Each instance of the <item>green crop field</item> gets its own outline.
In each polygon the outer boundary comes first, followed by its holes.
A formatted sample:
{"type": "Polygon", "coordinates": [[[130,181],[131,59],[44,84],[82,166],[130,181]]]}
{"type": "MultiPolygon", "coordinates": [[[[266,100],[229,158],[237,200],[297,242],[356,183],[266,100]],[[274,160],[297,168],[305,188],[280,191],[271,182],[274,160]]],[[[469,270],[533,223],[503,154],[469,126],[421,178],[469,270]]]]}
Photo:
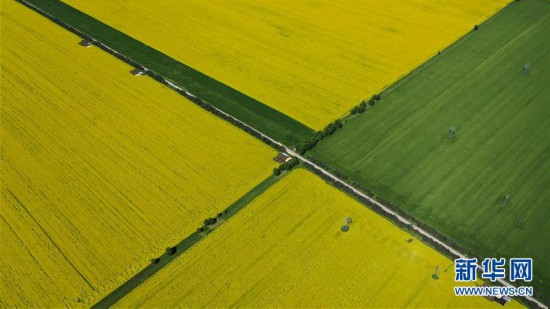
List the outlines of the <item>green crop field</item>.
{"type": "Polygon", "coordinates": [[[480,257],[534,257],[534,293],[543,293],[542,298],[548,302],[550,297],[550,232],[550,1],[532,0],[513,3],[476,31],[447,50],[416,73],[384,93],[380,102],[364,114],[348,119],[342,130],[319,144],[310,155],[325,163],[399,206],[418,219],[430,225],[480,257]],[[455,139],[447,138],[450,125],[457,126],[455,139]],[[502,198],[509,193],[511,198],[509,204],[503,205],[502,198]],[[528,74],[522,73],[525,63],[532,64],[528,74]]]}

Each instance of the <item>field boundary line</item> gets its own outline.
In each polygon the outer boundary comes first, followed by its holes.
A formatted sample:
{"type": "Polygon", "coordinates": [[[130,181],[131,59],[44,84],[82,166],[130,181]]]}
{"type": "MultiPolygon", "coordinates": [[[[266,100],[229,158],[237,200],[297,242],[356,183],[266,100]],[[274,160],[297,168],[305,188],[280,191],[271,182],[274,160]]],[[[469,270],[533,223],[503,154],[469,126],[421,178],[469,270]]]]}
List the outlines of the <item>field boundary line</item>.
{"type": "MultiPolygon", "coordinates": [[[[423,70],[425,66],[428,66],[435,61],[444,53],[449,51],[464,43],[464,41],[474,34],[477,30],[473,29],[462,35],[461,35],[445,47],[422,61],[408,72],[404,73],[381,89],[380,94],[387,94],[387,92],[392,92],[398,89],[404,81],[417,74],[418,72],[423,70]]],[[[502,13],[503,10],[507,9],[517,1],[509,0],[507,4],[501,8],[495,11],[490,15],[483,20],[478,24],[481,27],[491,22],[502,13]]]]}
{"type": "MultiPolygon", "coordinates": [[[[473,29],[462,35],[461,35],[449,44],[441,49],[437,52],[429,56],[409,70],[388,83],[388,84],[379,89],[378,95],[383,96],[387,95],[397,90],[409,79],[421,72],[436,61],[447,52],[455,48],[464,43],[464,42],[477,31],[473,29]]],[[[501,14],[503,10],[507,9],[517,1],[509,0],[507,4],[480,22],[479,27],[490,23],[501,14]]],[[[352,116],[351,111],[347,111],[338,118],[339,120],[344,121],[352,116]]],[[[368,98],[364,99],[368,101],[368,98]]]]}
{"type": "Polygon", "coordinates": [[[19,205],[28,215],[40,229],[48,239],[59,252],[65,259],[73,269],[77,273],[78,273],[87,285],[91,287],[94,292],[96,289],[87,279],[73,263],[66,255],[56,242],[53,239],[45,229],[36,219],[30,212],[27,208],[24,203],[22,203],[16,195],[7,187],[7,192],[16,200],[19,205]]]}
{"type": "Polygon", "coordinates": [[[225,209],[224,217],[217,217],[224,220],[215,224],[214,228],[207,228],[203,227],[189,235],[182,240],[173,247],[168,248],[166,252],[159,257],[156,262],[152,262],[140,271],[120,285],[92,306],[92,308],[107,308],[115,304],[121,299],[155,275],[159,271],[175,260],[179,256],[197,244],[209,234],[213,232],[227,221],[237,214],[249,204],[253,200],[267,190],[287,174],[287,172],[278,177],[271,175],[250,190],[225,209]],[[175,252],[170,252],[171,248],[176,248],[175,252]]]}

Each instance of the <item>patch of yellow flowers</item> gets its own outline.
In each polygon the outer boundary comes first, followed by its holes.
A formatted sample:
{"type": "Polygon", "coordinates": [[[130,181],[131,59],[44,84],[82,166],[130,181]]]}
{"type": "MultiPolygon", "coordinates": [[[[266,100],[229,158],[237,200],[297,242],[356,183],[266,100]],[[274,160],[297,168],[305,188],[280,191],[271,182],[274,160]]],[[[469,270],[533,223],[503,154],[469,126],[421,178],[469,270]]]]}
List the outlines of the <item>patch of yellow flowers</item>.
{"type": "Polygon", "coordinates": [[[139,271],[154,258],[201,226],[204,218],[214,216],[270,175],[275,163],[271,159],[276,152],[242,131],[202,110],[182,97],[148,77],[134,77],[129,72],[132,68],[96,47],[86,48],[78,45],[79,38],[15,1],[2,1],[1,69],[2,75],[1,168],[2,172],[0,225],[2,257],[0,261],[0,307],[30,307],[89,306],[139,271]]]}

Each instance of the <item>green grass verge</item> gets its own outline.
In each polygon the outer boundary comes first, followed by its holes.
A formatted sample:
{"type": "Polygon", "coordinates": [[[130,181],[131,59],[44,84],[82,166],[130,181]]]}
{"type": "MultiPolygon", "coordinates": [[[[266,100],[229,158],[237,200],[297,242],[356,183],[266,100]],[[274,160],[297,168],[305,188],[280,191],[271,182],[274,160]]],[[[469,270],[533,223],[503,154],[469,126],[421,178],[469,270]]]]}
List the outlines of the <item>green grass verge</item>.
{"type": "Polygon", "coordinates": [[[401,207],[410,214],[433,227],[477,255],[485,257],[534,257],[534,291],[548,303],[550,299],[550,200],[550,33],[550,2],[542,0],[514,2],[468,37],[444,52],[429,64],[400,82],[396,88],[388,90],[379,103],[364,114],[349,119],[342,130],[322,142],[309,154],[401,207]],[[450,125],[457,126],[457,136],[452,140],[446,138],[450,125]],[[511,202],[504,207],[500,201],[506,193],[511,193],[511,202]],[[532,66],[529,74],[522,74],[523,65],[529,62],[532,66]]]}
{"type": "Polygon", "coordinates": [[[58,0],[25,0],[29,3],[37,7],[72,27],[108,46],[135,62],[180,85],[193,94],[275,139],[291,146],[297,145],[313,135],[314,131],[308,127],[284,114],[188,66],[179,62],[174,59],[87,15],[58,0]]]}
{"type": "Polygon", "coordinates": [[[106,308],[110,307],[136,288],[142,283],[154,275],[160,270],[174,260],[180,255],[202,239],[212,232],[221,224],[236,214],[253,200],[268,189],[272,185],[284,176],[282,173],[281,176],[271,176],[267,178],[227,208],[219,218],[218,223],[211,228],[207,228],[204,232],[194,232],[179,243],[174,246],[178,249],[174,254],[170,254],[168,251],[159,257],[159,259],[156,263],[152,263],[109,294],[92,307],[95,308],[106,308]]]}
{"type": "Polygon", "coordinates": [[[287,174],[281,174],[280,176],[276,176],[272,175],[250,191],[227,208],[227,216],[229,217],[233,215],[242,209],[254,199],[264,192],[272,185],[287,174]]]}

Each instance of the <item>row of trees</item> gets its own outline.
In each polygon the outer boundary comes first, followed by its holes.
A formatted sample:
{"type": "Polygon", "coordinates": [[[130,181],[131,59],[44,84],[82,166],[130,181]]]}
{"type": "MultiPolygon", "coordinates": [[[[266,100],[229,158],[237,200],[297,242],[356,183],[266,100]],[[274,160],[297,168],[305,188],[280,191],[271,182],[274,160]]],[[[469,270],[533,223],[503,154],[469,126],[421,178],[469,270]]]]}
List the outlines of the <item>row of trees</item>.
{"type": "Polygon", "coordinates": [[[343,127],[342,121],[338,119],[325,127],[322,131],[318,131],[315,136],[311,139],[296,147],[296,152],[302,155],[316,146],[318,142],[327,137],[333,134],[339,129],[343,127]]]}
{"type": "Polygon", "coordinates": [[[350,112],[352,115],[359,114],[360,114],[366,111],[367,104],[371,106],[374,106],[377,101],[381,99],[380,95],[376,94],[374,95],[373,95],[371,99],[367,100],[363,100],[360,104],[352,108],[350,112]]]}
{"type": "Polygon", "coordinates": [[[213,217],[209,218],[208,218],[204,220],[204,225],[207,226],[213,225],[217,223],[217,218],[213,217]]]}
{"type": "Polygon", "coordinates": [[[280,175],[282,171],[289,171],[293,168],[299,164],[299,160],[297,158],[293,157],[289,162],[282,163],[280,166],[273,169],[273,173],[275,176],[279,176],[280,175]]]}
{"type": "MultiPolygon", "coordinates": [[[[318,131],[315,136],[311,139],[296,147],[296,152],[302,155],[316,146],[318,142],[331,135],[339,129],[343,127],[342,120],[338,119],[325,127],[322,131],[318,131]]],[[[381,99],[380,95],[376,94],[367,100],[363,100],[360,104],[356,106],[351,109],[351,113],[352,115],[365,112],[367,107],[367,104],[371,106],[375,105],[377,101],[381,99]]]]}
{"type": "Polygon", "coordinates": [[[228,213],[228,211],[227,209],[222,212],[218,213],[216,217],[211,217],[204,220],[204,225],[196,230],[199,232],[202,232],[206,230],[208,226],[210,226],[216,224],[220,218],[221,218],[228,213]]]}

